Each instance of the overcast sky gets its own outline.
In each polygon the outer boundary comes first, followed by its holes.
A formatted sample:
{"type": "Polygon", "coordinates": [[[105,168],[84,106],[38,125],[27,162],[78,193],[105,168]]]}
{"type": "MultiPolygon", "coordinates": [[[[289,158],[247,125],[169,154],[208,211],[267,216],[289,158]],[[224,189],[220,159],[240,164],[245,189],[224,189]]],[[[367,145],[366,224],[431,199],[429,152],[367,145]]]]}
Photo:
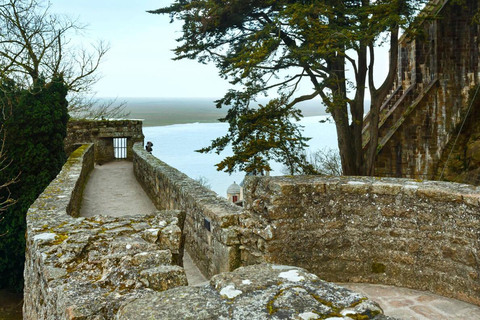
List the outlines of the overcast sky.
{"type": "Polygon", "coordinates": [[[206,66],[190,60],[172,61],[174,55],[171,50],[176,47],[176,40],[181,34],[181,23],[170,24],[169,15],[158,15],[145,12],[167,6],[172,2],[168,0],[51,0],[53,12],[69,15],[88,25],[88,33],[81,39],[87,44],[100,39],[110,43],[110,50],[100,68],[100,73],[104,76],[94,88],[98,97],[210,97],[219,98],[229,88],[229,84],[218,76],[216,68],[212,65],[206,66]]]}
{"type": "MultiPolygon", "coordinates": [[[[227,81],[220,78],[214,65],[203,65],[195,61],[190,60],[172,61],[174,55],[172,51],[177,45],[176,39],[181,36],[181,23],[177,22],[171,24],[168,15],[149,14],[145,11],[168,6],[173,0],[50,0],[52,5],[51,10],[56,13],[66,14],[88,25],[88,31],[82,41],[86,44],[101,39],[110,44],[110,50],[100,68],[100,73],[104,76],[94,87],[98,97],[209,97],[218,98],[223,96],[230,86],[227,81]]],[[[383,80],[383,75],[386,71],[386,65],[378,65],[380,59],[377,55],[377,79],[383,80]]]]}

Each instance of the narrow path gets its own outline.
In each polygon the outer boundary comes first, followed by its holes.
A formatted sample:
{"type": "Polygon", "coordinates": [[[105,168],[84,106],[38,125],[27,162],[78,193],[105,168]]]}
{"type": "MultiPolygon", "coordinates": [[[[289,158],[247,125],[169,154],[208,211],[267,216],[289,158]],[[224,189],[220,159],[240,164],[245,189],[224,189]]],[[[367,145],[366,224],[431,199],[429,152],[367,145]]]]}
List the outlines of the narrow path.
{"type": "Polygon", "coordinates": [[[184,267],[188,282],[189,286],[201,286],[209,283],[209,281],[200,271],[194,263],[187,251],[185,251],[184,254],[183,261],[184,267]]]}
{"type": "MultiPolygon", "coordinates": [[[[103,215],[119,217],[121,216],[139,214],[150,214],[156,211],[156,209],[148,196],[137,181],[133,172],[133,163],[128,161],[116,161],[107,163],[103,165],[96,165],[90,175],[84,190],[80,214],[83,217],[90,217],[96,215],[103,215]]],[[[184,257],[184,268],[189,284],[193,286],[206,284],[208,281],[201,273],[195,265],[188,253],[185,250],[184,257]]]]}
{"type": "MultiPolygon", "coordinates": [[[[81,216],[87,217],[99,214],[101,215],[120,216],[138,214],[149,214],[156,211],[155,207],[137,181],[133,173],[133,163],[126,161],[115,161],[100,166],[96,165],[90,176],[84,191],[81,212],[81,216]]],[[[340,285],[363,294],[379,303],[386,315],[405,320],[449,320],[480,319],[480,307],[460,301],[439,296],[430,293],[392,286],[365,284],[355,284],[349,283],[340,285]]],[[[184,266],[189,284],[194,286],[208,283],[208,279],[203,276],[193,262],[189,255],[185,251],[184,260],[184,266]]]]}
{"type": "Polygon", "coordinates": [[[133,171],[133,163],[128,161],[117,161],[107,163],[103,165],[95,165],[94,169],[91,173],[84,191],[80,213],[81,217],[90,217],[96,215],[119,216],[144,214],[145,215],[150,214],[156,211],[155,207],[135,178],[133,171]]]}

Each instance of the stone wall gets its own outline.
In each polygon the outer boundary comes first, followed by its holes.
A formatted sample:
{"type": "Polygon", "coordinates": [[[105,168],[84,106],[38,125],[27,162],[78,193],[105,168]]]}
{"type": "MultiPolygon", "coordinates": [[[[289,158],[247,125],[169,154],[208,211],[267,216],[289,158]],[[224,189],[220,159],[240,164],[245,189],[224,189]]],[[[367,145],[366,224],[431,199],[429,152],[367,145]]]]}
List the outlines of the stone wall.
{"type": "Polygon", "coordinates": [[[162,292],[153,292],[141,298],[136,299],[125,305],[119,310],[116,319],[121,320],[138,320],[140,314],[146,319],[176,320],[181,319],[211,319],[266,320],[298,319],[309,320],[321,319],[340,320],[353,319],[396,320],[384,315],[377,303],[361,295],[334,284],[323,281],[316,276],[298,267],[263,264],[240,268],[235,271],[214,276],[208,285],[197,287],[181,287],[162,292]]]}
{"type": "Polygon", "coordinates": [[[143,144],[144,140],[144,136],[142,132],[142,120],[84,120],[71,120],[68,122],[67,133],[64,143],[67,154],[74,151],[79,144],[93,143],[95,147],[95,162],[103,163],[115,160],[114,151],[113,138],[127,138],[127,159],[132,161],[132,149],[134,144],[138,142],[143,144]]]}
{"type": "MultiPolygon", "coordinates": [[[[387,178],[320,177],[250,177],[245,184],[245,209],[235,206],[145,151],[139,142],[133,149],[134,173],[160,211],[148,216],[130,216],[118,218],[102,216],[77,217],[83,186],[94,163],[94,154],[92,145],[83,145],[72,154],[58,176],[39,197],[29,210],[27,216],[24,312],[24,319],[141,319],[146,315],[168,319],[178,318],[178,309],[182,309],[183,314],[207,318],[235,314],[240,318],[253,317],[251,306],[258,307],[262,316],[281,319],[286,315],[311,316],[322,308],[328,315],[344,316],[356,311],[359,302],[363,305],[366,299],[336,286],[322,283],[318,278],[336,282],[368,282],[394,285],[429,291],[480,305],[479,251],[480,225],[480,189],[468,185],[387,178]],[[184,241],[189,253],[205,275],[212,278],[209,285],[199,288],[184,287],[187,283],[181,260],[184,241]],[[221,272],[264,262],[276,264],[244,268],[232,273],[221,272]],[[310,274],[298,268],[278,266],[282,264],[305,268],[310,274]]],[[[384,319],[377,305],[368,302],[368,306],[361,318],[384,319]]]]}
{"type": "Polygon", "coordinates": [[[214,192],[202,186],[199,182],[194,180],[145,151],[139,143],[134,145],[134,172],[138,180],[157,207],[157,209],[182,210],[186,213],[186,217],[184,229],[185,238],[185,248],[205,276],[209,278],[218,273],[233,270],[240,265],[239,246],[237,229],[238,219],[242,211],[239,207],[230,203],[224,198],[219,196],[214,192]]]}
{"type": "Polygon", "coordinates": [[[479,251],[480,225],[480,188],[460,184],[387,178],[319,177],[292,177],[249,178],[246,183],[245,214],[240,217],[241,257],[243,264],[266,262],[302,267],[328,281],[339,282],[363,282],[387,284],[424,290],[480,305],[479,251]]]}
{"type": "Polygon", "coordinates": [[[179,211],[164,211],[148,216],[130,216],[118,218],[103,216],[95,216],[87,218],[75,216],[78,211],[83,185],[93,166],[93,145],[84,145],[73,152],[57,177],[38,198],[27,213],[26,254],[24,277],[24,319],[64,319],[89,320],[112,319],[121,306],[152,291],[160,291],[187,284],[184,269],[174,263],[175,257],[181,255],[182,230],[183,213],[179,211]]]}
{"type": "MultiPolygon", "coordinates": [[[[384,105],[380,115],[388,115],[386,120],[380,127],[378,153],[376,164],[376,175],[380,176],[431,179],[438,178],[439,167],[442,157],[452,149],[448,142],[453,142],[465,117],[471,101],[474,90],[480,83],[479,78],[479,47],[477,39],[480,34],[480,26],[471,21],[478,10],[479,0],[468,0],[461,4],[450,0],[430,1],[426,9],[435,19],[428,19],[417,25],[419,29],[415,38],[403,38],[399,46],[398,81],[392,90],[397,96],[384,105]]],[[[480,108],[479,103],[473,108],[480,108]]]]}

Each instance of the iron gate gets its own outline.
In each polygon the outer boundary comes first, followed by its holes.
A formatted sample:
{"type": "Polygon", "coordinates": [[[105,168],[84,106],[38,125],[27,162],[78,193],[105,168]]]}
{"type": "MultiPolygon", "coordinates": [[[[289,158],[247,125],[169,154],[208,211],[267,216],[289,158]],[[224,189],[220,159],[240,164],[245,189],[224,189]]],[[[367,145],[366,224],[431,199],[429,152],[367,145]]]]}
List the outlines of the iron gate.
{"type": "Polygon", "coordinates": [[[114,157],[117,159],[126,159],[127,157],[127,138],[113,138],[114,157]]]}

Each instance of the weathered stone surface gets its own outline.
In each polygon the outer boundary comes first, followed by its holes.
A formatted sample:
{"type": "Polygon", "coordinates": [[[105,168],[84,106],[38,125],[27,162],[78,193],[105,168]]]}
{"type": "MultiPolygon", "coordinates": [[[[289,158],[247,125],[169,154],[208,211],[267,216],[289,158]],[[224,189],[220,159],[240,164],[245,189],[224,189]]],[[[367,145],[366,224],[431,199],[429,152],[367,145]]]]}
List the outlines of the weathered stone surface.
{"type": "MultiPolygon", "coordinates": [[[[389,90],[392,94],[386,100],[380,111],[379,144],[376,148],[375,176],[404,177],[422,179],[437,179],[469,183],[480,185],[480,159],[479,146],[477,142],[468,143],[469,137],[478,138],[480,117],[479,108],[480,96],[475,94],[480,82],[478,76],[479,52],[478,39],[480,30],[469,22],[474,19],[479,4],[478,0],[470,0],[461,2],[440,0],[442,1],[428,1],[428,15],[439,19],[425,19],[417,24],[418,31],[410,35],[405,34],[399,41],[397,74],[394,83],[389,90]]],[[[368,139],[370,130],[364,130],[364,143],[368,139]]],[[[369,126],[370,118],[368,115],[364,121],[365,127],[369,126]]]]}
{"type": "Polygon", "coordinates": [[[181,263],[185,241],[197,265],[209,276],[234,269],[238,266],[267,262],[301,266],[330,281],[386,283],[426,290],[480,304],[478,277],[478,243],[480,224],[480,192],[478,188],[458,184],[385,178],[323,177],[289,177],[253,178],[246,184],[244,209],[231,205],[184,175],[150,155],[138,144],[134,149],[136,174],[154,199],[162,202],[169,211],[161,211],[152,215],[117,218],[102,216],[75,218],[83,185],[93,165],[93,147],[83,146],[73,153],[57,178],[38,198],[27,214],[27,248],[25,272],[25,319],[121,319],[123,315],[142,318],[150,314],[161,316],[162,312],[183,312],[186,318],[239,318],[281,318],[314,319],[322,312],[332,319],[347,317],[350,312],[373,317],[377,306],[367,301],[354,301],[354,294],[324,283],[314,276],[294,267],[255,266],[215,276],[207,287],[185,289],[186,279],[181,263]]]}
{"type": "Polygon", "coordinates": [[[174,248],[178,247],[175,241],[182,233],[185,238],[185,247],[203,274],[210,277],[221,272],[232,270],[240,265],[240,257],[238,227],[238,218],[242,212],[241,208],[228,202],[225,198],[219,196],[214,192],[204,187],[198,182],[166,164],[144,150],[140,144],[135,144],[133,150],[134,172],[139,182],[158,208],[180,210],[186,213],[184,227],[184,231],[174,226],[162,228],[162,233],[157,236],[155,227],[146,231],[144,238],[151,242],[156,241],[174,252],[174,248]]]}
{"type": "Polygon", "coordinates": [[[73,153],[59,175],[39,197],[29,210],[27,216],[27,244],[25,273],[24,312],[24,319],[111,319],[122,302],[132,298],[141,296],[149,290],[166,290],[173,287],[187,285],[187,280],[183,268],[171,264],[178,262],[176,257],[182,255],[183,243],[181,232],[184,214],[180,211],[163,211],[147,216],[129,216],[120,218],[101,216],[76,218],[70,215],[75,213],[86,177],[93,166],[93,146],[84,146],[73,153]],[[165,238],[169,241],[158,241],[165,238]]]}
{"type": "Polygon", "coordinates": [[[240,218],[241,259],[243,264],[266,262],[299,266],[311,271],[326,280],[336,282],[368,282],[395,285],[429,291],[480,305],[480,286],[476,277],[471,276],[480,272],[478,265],[478,241],[480,225],[480,188],[461,184],[388,178],[356,177],[298,177],[249,178],[245,184],[245,212],[240,218]],[[318,192],[321,185],[324,191],[318,192]]]}
{"type": "Polygon", "coordinates": [[[361,295],[334,284],[322,281],[318,277],[299,268],[279,265],[263,264],[240,268],[232,272],[219,274],[211,279],[210,284],[202,287],[181,287],[161,292],[151,293],[140,298],[132,300],[121,306],[115,319],[129,320],[140,319],[253,319],[380,319],[393,319],[384,316],[380,307],[374,302],[361,295]]]}
{"type": "Polygon", "coordinates": [[[137,142],[143,144],[144,138],[142,131],[142,120],[136,120],[74,120],[73,119],[68,122],[67,135],[64,142],[67,153],[74,151],[79,144],[93,143],[95,146],[95,161],[100,164],[114,160],[114,153],[113,138],[127,138],[127,159],[132,160],[132,147],[137,142]]]}

